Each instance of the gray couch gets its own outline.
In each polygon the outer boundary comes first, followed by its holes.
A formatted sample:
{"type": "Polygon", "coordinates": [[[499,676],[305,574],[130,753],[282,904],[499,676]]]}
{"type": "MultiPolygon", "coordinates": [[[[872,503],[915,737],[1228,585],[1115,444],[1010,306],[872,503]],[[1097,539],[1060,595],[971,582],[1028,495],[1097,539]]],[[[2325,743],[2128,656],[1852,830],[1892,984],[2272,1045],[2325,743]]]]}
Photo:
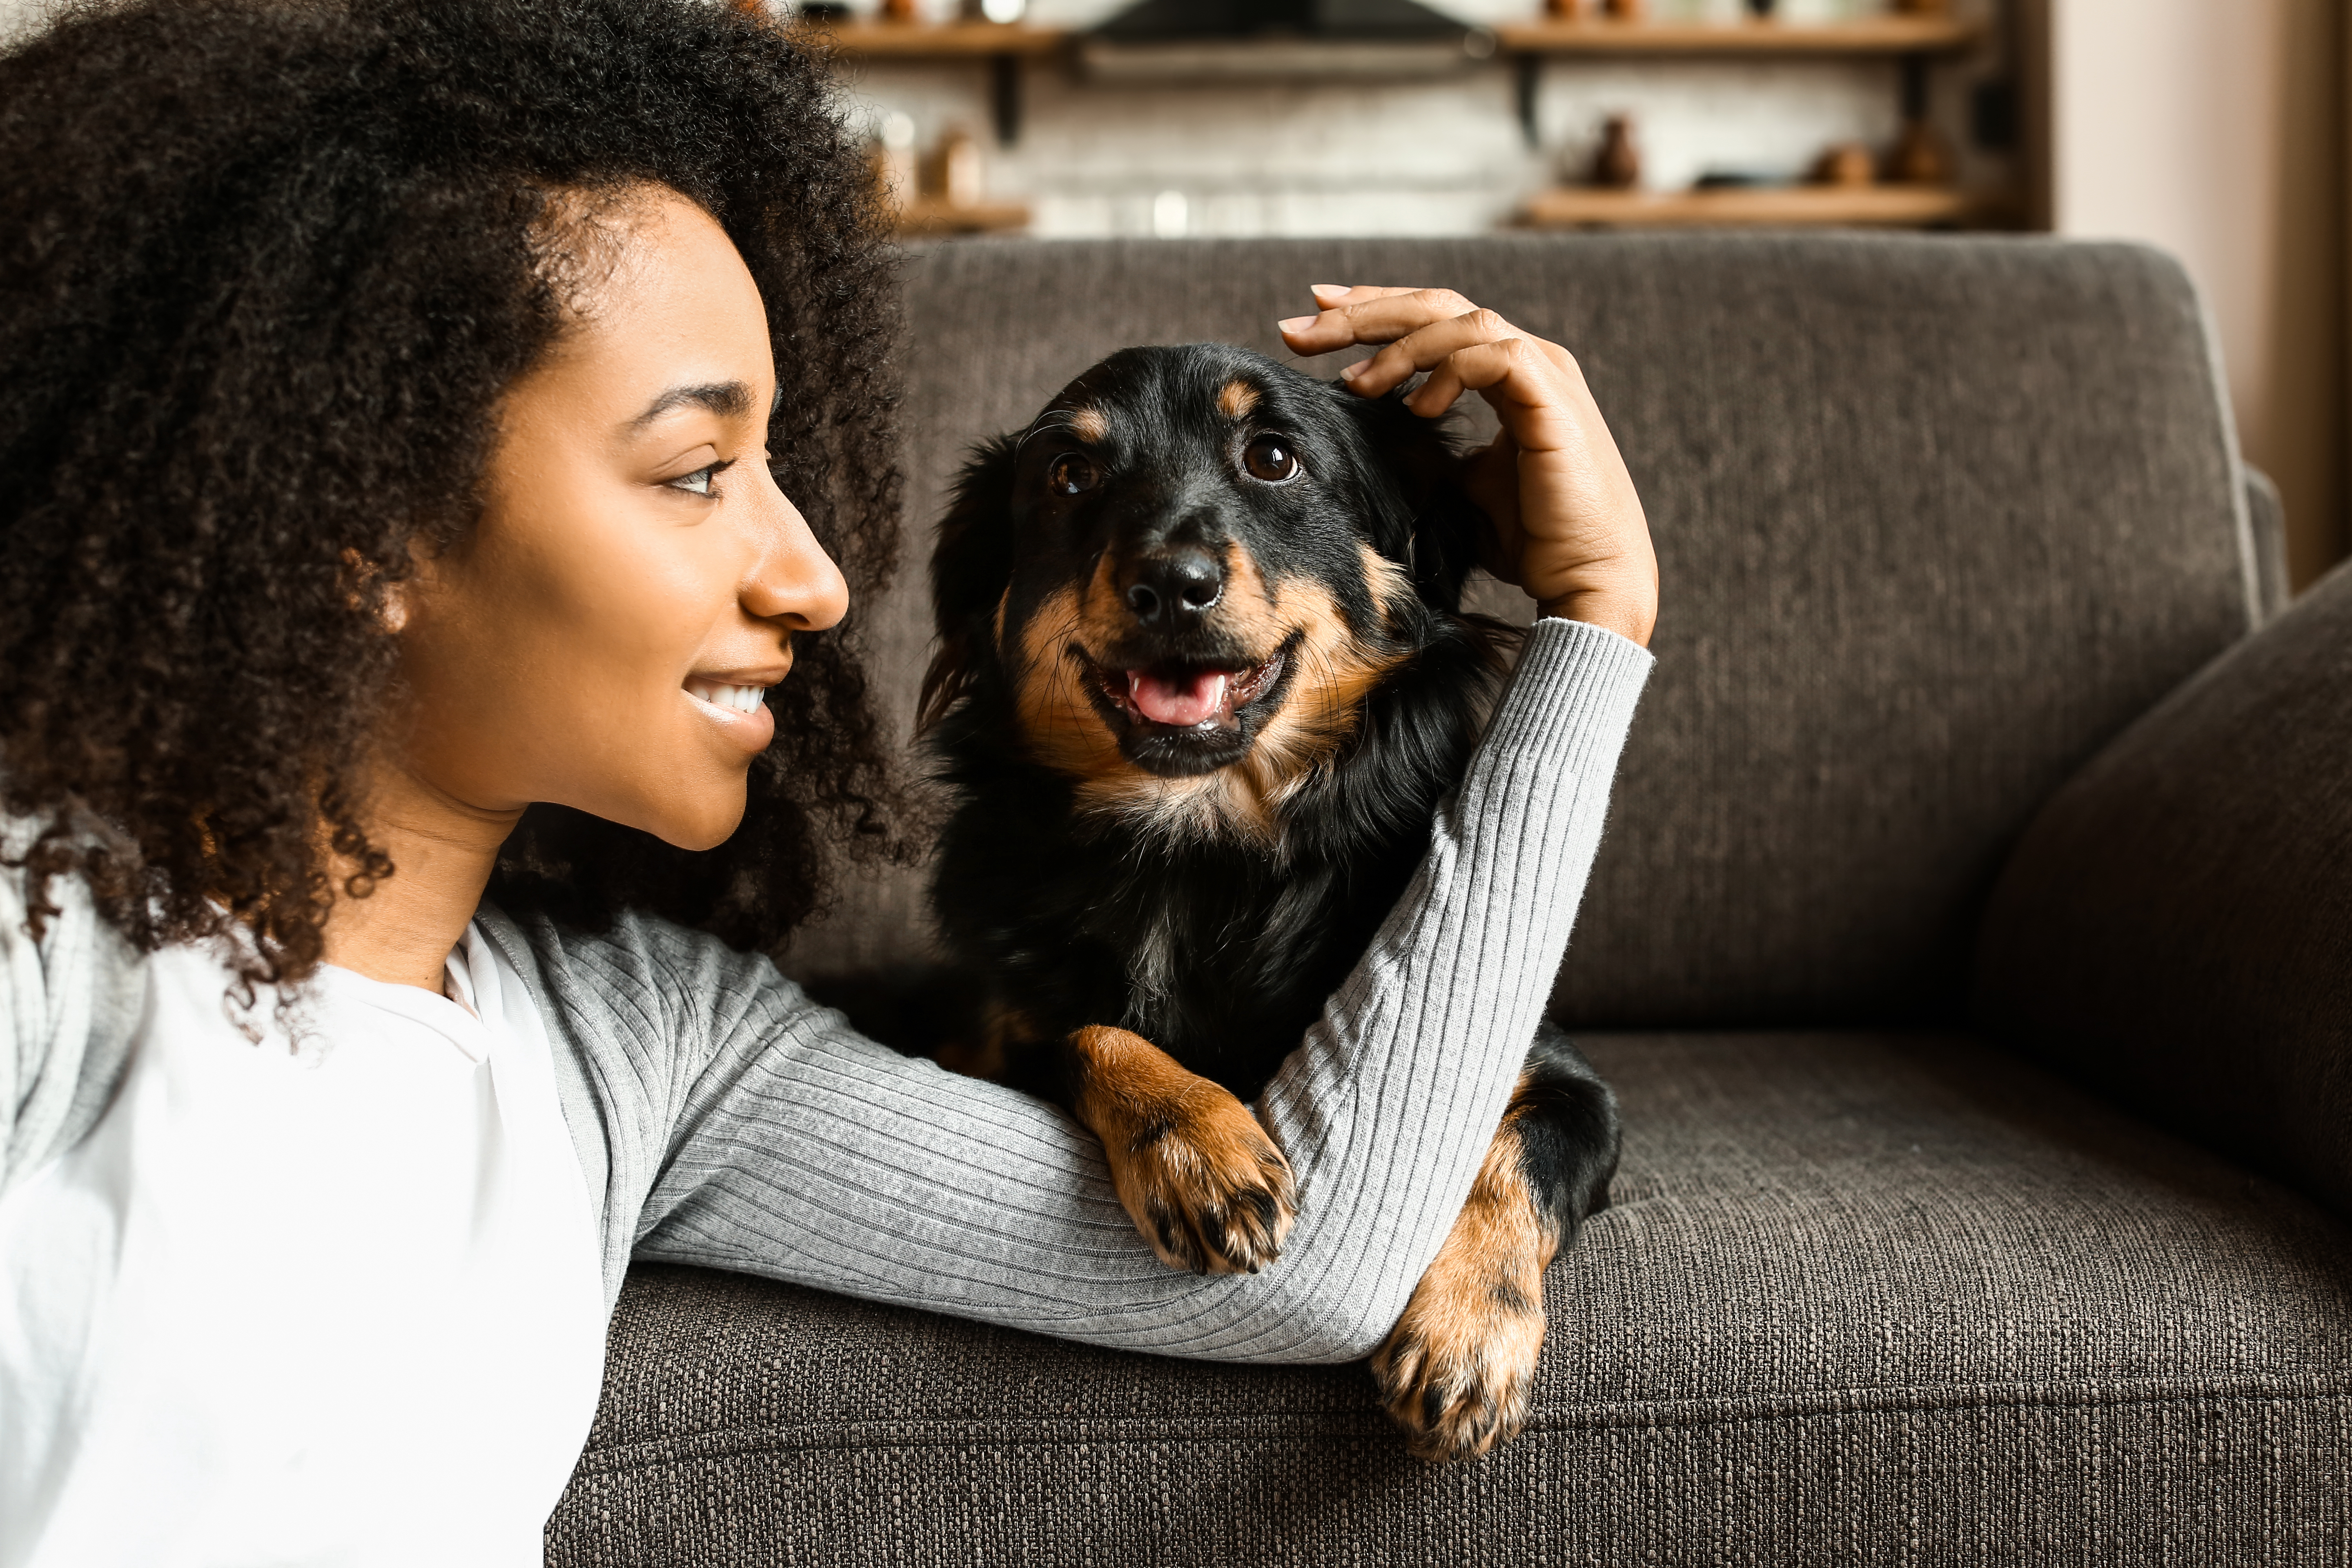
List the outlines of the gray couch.
{"type": "MultiPolygon", "coordinates": [[[[2351,1560],[2352,1175],[2352,578],[2337,577],[2280,615],[2275,501],[2238,461],[2198,303],[2179,270],[2148,252],[2002,239],[1524,238],[1438,242],[971,245],[910,263],[908,574],[866,621],[903,717],[927,636],[919,571],[944,482],[967,441],[1020,421],[1067,376],[1115,345],[1218,337],[1268,348],[1309,281],[1443,281],[1575,348],[1646,497],[1664,574],[1659,658],[1556,1004],[1622,1095],[1629,1138],[1615,1203],[1548,1278],[1551,1332],[1528,1431],[1482,1462],[1429,1468],[1402,1455],[1360,1368],[1248,1369],[1129,1357],[709,1272],[639,1269],[614,1321],[604,1411],[548,1540],[553,1563],[2342,1563],[2351,1560]]],[[[811,973],[907,954],[920,927],[919,879],[869,889],[793,954],[811,973]]]]}

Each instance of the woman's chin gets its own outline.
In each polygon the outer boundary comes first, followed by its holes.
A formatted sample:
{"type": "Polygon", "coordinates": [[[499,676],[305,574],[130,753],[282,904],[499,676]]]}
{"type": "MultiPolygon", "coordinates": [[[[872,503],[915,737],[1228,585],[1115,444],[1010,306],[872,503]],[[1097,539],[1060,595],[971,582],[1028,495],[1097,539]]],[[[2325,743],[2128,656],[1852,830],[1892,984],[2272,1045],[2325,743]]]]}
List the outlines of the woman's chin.
{"type": "Polygon", "coordinates": [[[739,775],[730,785],[719,784],[709,789],[709,799],[667,799],[648,803],[635,803],[637,808],[623,812],[584,807],[593,814],[648,834],[675,848],[698,852],[717,848],[733,836],[745,816],[747,795],[744,778],[739,775]]]}

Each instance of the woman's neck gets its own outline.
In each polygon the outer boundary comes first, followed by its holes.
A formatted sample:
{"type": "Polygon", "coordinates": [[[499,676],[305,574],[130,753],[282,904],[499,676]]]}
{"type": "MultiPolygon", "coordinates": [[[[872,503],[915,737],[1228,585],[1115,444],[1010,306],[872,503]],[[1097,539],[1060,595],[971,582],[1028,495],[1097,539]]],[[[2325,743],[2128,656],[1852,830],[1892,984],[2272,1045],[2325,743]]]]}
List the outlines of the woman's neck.
{"type": "Polygon", "coordinates": [[[352,898],[340,887],[353,868],[347,861],[337,863],[338,895],[325,931],[325,962],[379,981],[442,992],[445,962],[477,910],[494,868],[498,850],[520,817],[520,810],[500,811],[470,806],[431,786],[405,768],[387,767],[372,778],[365,827],[372,844],[390,857],[396,869],[363,898],[352,898]]]}

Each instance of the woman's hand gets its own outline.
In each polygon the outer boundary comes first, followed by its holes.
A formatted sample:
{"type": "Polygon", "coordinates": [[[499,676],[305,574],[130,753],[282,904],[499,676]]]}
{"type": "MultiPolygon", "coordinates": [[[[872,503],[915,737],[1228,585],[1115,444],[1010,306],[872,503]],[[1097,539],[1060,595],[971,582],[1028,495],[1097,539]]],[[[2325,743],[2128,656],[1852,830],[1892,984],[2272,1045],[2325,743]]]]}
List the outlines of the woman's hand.
{"type": "Polygon", "coordinates": [[[1359,344],[1385,344],[1371,359],[1341,373],[1353,391],[1380,396],[1421,371],[1430,377],[1408,400],[1409,408],[1426,418],[1442,415],[1465,392],[1477,392],[1497,411],[1502,431],[1467,461],[1465,484],[1493,523],[1493,534],[1482,542],[1480,563],[1537,599],[1542,614],[1598,624],[1646,647],[1657,613],[1657,571],[1643,510],[1619,452],[1574,359],[1564,348],[1526,333],[1450,290],[1317,285],[1313,289],[1319,314],[1280,322],[1286,345],[1300,354],[1324,353],[1359,344]]]}

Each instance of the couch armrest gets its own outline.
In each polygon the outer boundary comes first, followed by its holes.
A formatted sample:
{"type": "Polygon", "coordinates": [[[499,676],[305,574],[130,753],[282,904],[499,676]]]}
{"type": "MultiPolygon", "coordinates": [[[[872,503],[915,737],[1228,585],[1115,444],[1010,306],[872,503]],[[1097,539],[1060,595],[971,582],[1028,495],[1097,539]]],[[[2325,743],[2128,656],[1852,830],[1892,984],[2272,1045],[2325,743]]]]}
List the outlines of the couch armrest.
{"type": "Polygon", "coordinates": [[[2032,823],[2000,876],[1979,934],[1975,1011],[1990,1032],[2153,1117],[2271,1171],[2352,1215],[2352,567],[2333,574],[2260,632],[2222,656],[2125,732],[2053,796],[2032,823]]]}
{"type": "Polygon", "coordinates": [[[2273,480],[2262,470],[2249,467],[2242,471],[2253,552],[2253,568],[2260,622],[2265,624],[2284,612],[2291,597],[2284,500],[2273,480]]]}

